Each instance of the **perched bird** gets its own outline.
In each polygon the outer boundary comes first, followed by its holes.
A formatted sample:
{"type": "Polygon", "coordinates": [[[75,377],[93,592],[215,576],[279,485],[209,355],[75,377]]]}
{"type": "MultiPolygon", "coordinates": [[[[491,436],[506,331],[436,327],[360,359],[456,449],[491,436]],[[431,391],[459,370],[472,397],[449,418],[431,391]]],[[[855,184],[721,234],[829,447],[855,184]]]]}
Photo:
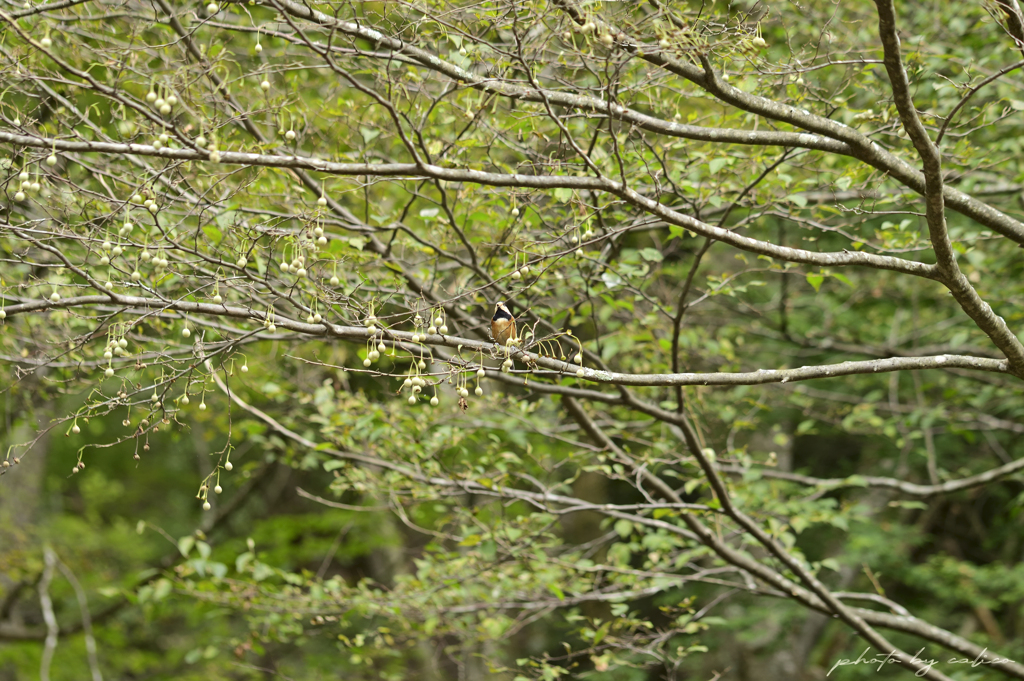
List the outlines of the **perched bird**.
{"type": "Polygon", "coordinates": [[[495,311],[491,321],[491,334],[498,345],[504,347],[510,338],[515,340],[516,336],[516,330],[515,319],[504,302],[498,301],[495,306],[495,311]]]}

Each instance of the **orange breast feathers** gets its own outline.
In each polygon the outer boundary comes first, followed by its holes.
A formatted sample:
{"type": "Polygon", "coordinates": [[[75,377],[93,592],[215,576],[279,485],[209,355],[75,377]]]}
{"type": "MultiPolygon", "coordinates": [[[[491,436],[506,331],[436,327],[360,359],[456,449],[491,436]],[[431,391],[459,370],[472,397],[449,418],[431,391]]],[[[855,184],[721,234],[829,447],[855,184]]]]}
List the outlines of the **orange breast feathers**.
{"type": "Polygon", "coordinates": [[[509,339],[516,339],[515,323],[515,319],[503,302],[498,302],[495,307],[495,311],[491,321],[491,334],[494,340],[501,346],[505,346],[509,339]]]}

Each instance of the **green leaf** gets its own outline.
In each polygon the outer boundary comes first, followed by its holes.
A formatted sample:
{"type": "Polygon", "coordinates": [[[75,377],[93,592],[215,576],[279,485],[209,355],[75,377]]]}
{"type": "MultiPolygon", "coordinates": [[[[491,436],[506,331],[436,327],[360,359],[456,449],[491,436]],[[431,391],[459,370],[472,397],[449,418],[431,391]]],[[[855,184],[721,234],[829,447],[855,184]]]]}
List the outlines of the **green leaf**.
{"type": "Polygon", "coordinates": [[[661,252],[656,249],[649,247],[639,250],[639,255],[645,260],[652,262],[659,262],[663,261],[664,257],[661,252]]]}
{"type": "Polygon", "coordinates": [[[614,272],[606,271],[601,274],[601,279],[610,290],[622,284],[622,280],[620,276],[614,272]]]}
{"type": "Polygon", "coordinates": [[[458,545],[464,547],[469,547],[474,546],[478,544],[482,541],[482,536],[478,534],[472,534],[462,540],[458,545]]]}
{"type": "Polygon", "coordinates": [[[359,130],[364,143],[368,144],[378,137],[381,133],[380,129],[360,126],[359,130]]]}
{"type": "Polygon", "coordinates": [[[266,563],[257,562],[253,572],[253,579],[256,581],[262,581],[272,576],[276,573],[271,566],[264,564],[266,563]]]}
{"type": "Polygon", "coordinates": [[[171,581],[165,578],[162,578],[153,583],[152,600],[157,601],[164,599],[172,592],[173,588],[171,581]]]}
{"type": "Polygon", "coordinates": [[[627,565],[630,561],[632,553],[628,545],[623,543],[615,543],[608,549],[607,556],[609,562],[615,565],[627,565]]]}
{"type": "Polygon", "coordinates": [[[236,219],[239,214],[237,210],[226,210],[218,214],[214,221],[221,230],[226,230],[235,224],[236,219]]]}
{"type": "Polygon", "coordinates": [[[620,519],[615,522],[614,528],[617,534],[624,539],[628,538],[633,532],[634,527],[631,521],[624,519],[620,519]]]}
{"type": "Polygon", "coordinates": [[[829,275],[842,282],[851,288],[855,288],[853,282],[845,275],[841,273],[832,273],[829,275]]]}
{"type": "Polygon", "coordinates": [[[203,232],[212,244],[216,245],[221,243],[223,236],[221,231],[212,225],[203,226],[203,232]]]}
{"type": "Polygon", "coordinates": [[[183,557],[187,558],[190,552],[195,545],[195,538],[190,534],[179,539],[177,543],[178,548],[183,557]]]}
{"type": "Polygon", "coordinates": [[[722,157],[711,160],[708,165],[710,172],[712,175],[716,174],[727,165],[731,164],[732,159],[727,157],[722,157]]]}
{"type": "Polygon", "coordinates": [[[563,203],[567,202],[571,200],[573,195],[573,190],[569,188],[556,188],[553,192],[554,198],[558,201],[563,203]]]}
{"type": "Polygon", "coordinates": [[[888,502],[888,506],[894,508],[902,508],[924,510],[928,509],[928,505],[921,501],[917,500],[896,500],[888,502]]]}
{"type": "Polygon", "coordinates": [[[791,202],[802,208],[806,207],[808,203],[807,199],[804,195],[800,194],[792,194],[785,198],[791,202]]]}
{"type": "Polygon", "coordinates": [[[820,274],[814,273],[810,273],[806,275],[807,281],[814,289],[817,293],[819,291],[823,281],[824,281],[824,276],[820,274]]]}
{"type": "Polygon", "coordinates": [[[235,565],[236,572],[243,573],[246,567],[254,558],[253,553],[248,551],[236,556],[235,565]]]}
{"type": "Polygon", "coordinates": [[[565,596],[563,591],[557,583],[551,581],[547,586],[550,591],[560,600],[565,600],[565,596]]]}

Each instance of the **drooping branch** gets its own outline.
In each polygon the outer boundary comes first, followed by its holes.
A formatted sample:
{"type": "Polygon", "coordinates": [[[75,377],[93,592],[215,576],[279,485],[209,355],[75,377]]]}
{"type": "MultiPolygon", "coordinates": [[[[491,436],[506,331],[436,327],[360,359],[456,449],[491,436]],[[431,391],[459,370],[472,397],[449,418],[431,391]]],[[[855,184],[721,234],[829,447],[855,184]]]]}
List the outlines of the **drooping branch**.
{"type": "MultiPolygon", "coordinates": [[[[883,256],[858,251],[835,253],[822,253],[780,246],[740,235],[732,231],[708,224],[670,208],[608,177],[597,178],[586,176],[505,174],[409,163],[374,164],[329,162],[310,157],[274,155],[223,151],[217,153],[221,164],[310,170],[330,175],[379,177],[400,179],[431,178],[453,183],[476,184],[490,186],[550,190],[561,188],[609,192],[642,209],[656,215],[665,221],[744,250],[781,260],[830,267],[862,266],[899,272],[930,279],[937,278],[934,266],[890,256],[883,256]]],[[[134,154],[180,160],[209,161],[209,153],[186,149],[155,148],[151,145],[80,142],[31,137],[0,131],[0,141],[39,148],[111,154],[134,154]]]]}

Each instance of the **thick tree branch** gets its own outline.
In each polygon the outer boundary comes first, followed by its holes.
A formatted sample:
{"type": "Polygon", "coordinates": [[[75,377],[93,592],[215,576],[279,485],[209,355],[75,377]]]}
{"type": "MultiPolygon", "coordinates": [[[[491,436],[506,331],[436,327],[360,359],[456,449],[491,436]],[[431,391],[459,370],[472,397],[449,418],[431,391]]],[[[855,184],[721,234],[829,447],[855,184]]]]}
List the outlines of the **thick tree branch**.
{"type": "Polygon", "coordinates": [[[940,150],[931,140],[918,115],[910,93],[910,86],[901,56],[893,0],[875,0],[879,17],[879,34],[883,44],[885,66],[891,83],[895,104],[901,121],[923,162],[925,181],[926,214],[931,243],[936,256],[941,278],[961,307],[990,338],[1009,360],[1012,372],[1019,377],[1024,377],[1024,347],[1007,325],[1004,319],[994,313],[990,305],[984,302],[958,266],[946,223],[940,150]]]}
{"type": "MultiPolygon", "coordinates": [[[[739,373],[686,373],[632,374],[589,368],[524,350],[512,349],[512,357],[558,375],[623,386],[752,385],[793,382],[861,374],[872,374],[911,370],[960,368],[999,373],[1007,373],[1006,363],[1000,360],[958,355],[942,355],[931,357],[901,357],[826,365],[807,366],[796,369],[770,369],[739,373]]],[[[196,315],[219,316],[263,322],[269,318],[266,312],[234,305],[159,299],[111,292],[104,296],[79,296],[63,298],[54,303],[48,299],[6,306],[8,316],[53,309],[64,309],[114,303],[127,309],[150,309],[169,310],[196,315]]],[[[366,328],[361,326],[345,326],[328,322],[310,323],[292,320],[275,313],[272,318],[276,327],[312,336],[331,338],[363,343],[368,337],[366,328]]],[[[417,334],[424,345],[465,349],[477,352],[491,352],[495,343],[453,336],[417,334]]],[[[375,334],[381,338],[400,342],[403,349],[411,351],[419,346],[412,340],[414,332],[386,329],[375,334]]],[[[546,372],[535,374],[543,378],[546,372]]]]}

